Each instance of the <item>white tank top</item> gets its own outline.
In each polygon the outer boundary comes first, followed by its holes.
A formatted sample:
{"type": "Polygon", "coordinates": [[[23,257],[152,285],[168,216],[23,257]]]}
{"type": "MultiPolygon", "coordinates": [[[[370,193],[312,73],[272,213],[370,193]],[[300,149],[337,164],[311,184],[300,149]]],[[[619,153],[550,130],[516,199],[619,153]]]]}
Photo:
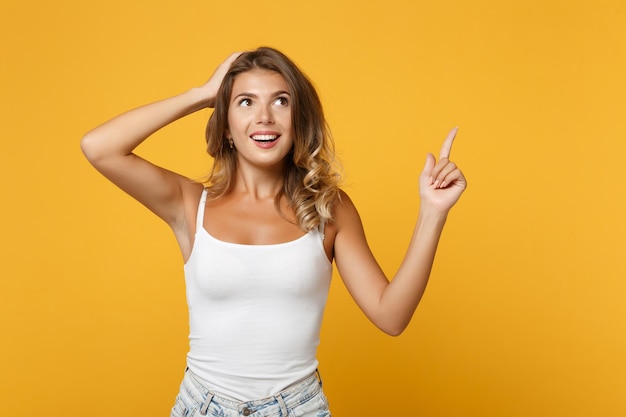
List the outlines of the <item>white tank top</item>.
{"type": "Polygon", "coordinates": [[[212,237],[203,226],[206,189],[200,199],[197,217],[195,238],[192,252],[184,267],[190,323],[190,350],[187,357],[187,367],[212,390],[243,401],[269,397],[314,372],[318,364],[316,356],[322,318],[327,298],[332,272],[332,266],[326,255],[323,245],[323,233],[315,229],[302,237],[286,243],[266,245],[247,245],[224,242],[212,237]]]}

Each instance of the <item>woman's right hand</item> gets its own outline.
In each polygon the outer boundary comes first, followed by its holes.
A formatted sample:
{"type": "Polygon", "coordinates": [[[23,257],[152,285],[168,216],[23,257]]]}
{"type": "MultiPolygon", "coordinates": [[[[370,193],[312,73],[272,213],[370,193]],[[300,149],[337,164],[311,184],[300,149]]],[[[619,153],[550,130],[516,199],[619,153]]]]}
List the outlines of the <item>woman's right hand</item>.
{"type": "MultiPolygon", "coordinates": [[[[179,227],[185,212],[183,196],[191,183],[187,178],[160,167],[134,154],[135,148],[156,131],[177,120],[202,108],[214,106],[219,88],[232,63],[241,53],[232,54],[218,66],[209,80],[200,87],[193,88],[180,94],[145,105],[126,112],[93,129],[84,136],[81,142],[81,147],[87,158],[97,170],[131,196],[143,204],[173,227],[179,227]]],[[[193,193],[197,192],[195,183],[193,193]]]]}
{"type": "Polygon", "coordinates": [[[207,98],[207,107],[214,108],[218,91],[225,76],[232,64],[243,52],[236,52],[229,55],[216,69],[208,81],[199,88],[204,91],[207,98]]]}

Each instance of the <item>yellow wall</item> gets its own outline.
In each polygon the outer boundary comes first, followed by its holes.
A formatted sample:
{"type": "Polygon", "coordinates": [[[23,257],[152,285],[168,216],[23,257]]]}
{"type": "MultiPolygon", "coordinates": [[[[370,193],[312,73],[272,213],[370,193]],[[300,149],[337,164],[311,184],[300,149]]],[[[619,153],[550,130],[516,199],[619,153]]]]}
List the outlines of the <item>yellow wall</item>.
{"type": "MultiPolygon", "coordinates": [[[[466,173],[471,186],[450,217],[427,294],[407,332],[399,338],[387,338],[371,326],[349,298],[339,279],[334,280],[323,330],[319,360],[335,416],[626,416],[626,239],[624,167],[626,119],[626,9],[622,0],[318,1],[52,1],[4,0],[0,6],[0,43],[2,236],[0,250],[0,414],[8,416],[166,416],[173,401],[184,368],[187,325],[181,259],[168,227],[99,176],[82,157],[77,143],[86,130],[122,111],[202,83],[227,53],[266,44],[282,49],[303,67],[319,88],[346,171],[346,189],[360,208],[371,244],[384,270],[393,274],[406,247],[418,208],[417,178],[427,151],[435,151],[451,126],[461,126],[452,155],[466,173]]],[[[142,155],[188,176],[202,176],[210,162],[203,154],[203,128],[208,110],[170,126],[141,148],[142,155]]]]}

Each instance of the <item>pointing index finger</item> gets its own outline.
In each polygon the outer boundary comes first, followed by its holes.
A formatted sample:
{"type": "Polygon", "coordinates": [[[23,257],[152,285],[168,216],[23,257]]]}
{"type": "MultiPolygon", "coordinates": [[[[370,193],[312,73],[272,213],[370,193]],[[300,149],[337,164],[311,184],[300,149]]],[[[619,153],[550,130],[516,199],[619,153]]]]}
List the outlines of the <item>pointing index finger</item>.
{"type": "Polygon", "coordinates": [[[441,148],[440,153],[440,159],[444,158],[449,159],[451,151],[451,148],[459,128],[455,126],[448,134],[441,148]]]}

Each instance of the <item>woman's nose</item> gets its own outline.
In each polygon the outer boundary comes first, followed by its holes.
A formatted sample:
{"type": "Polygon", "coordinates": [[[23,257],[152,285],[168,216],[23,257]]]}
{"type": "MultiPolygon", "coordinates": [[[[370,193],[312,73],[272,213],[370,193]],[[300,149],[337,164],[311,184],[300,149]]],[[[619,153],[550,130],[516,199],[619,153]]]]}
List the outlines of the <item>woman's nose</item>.
{"type": "Polygon", "coordinates": [[[271,124],[274,122],[272,113],[271,109],[267,106],[260,106],[259,109],[257,116],[257,123],[260,124],[271,124]]]}

